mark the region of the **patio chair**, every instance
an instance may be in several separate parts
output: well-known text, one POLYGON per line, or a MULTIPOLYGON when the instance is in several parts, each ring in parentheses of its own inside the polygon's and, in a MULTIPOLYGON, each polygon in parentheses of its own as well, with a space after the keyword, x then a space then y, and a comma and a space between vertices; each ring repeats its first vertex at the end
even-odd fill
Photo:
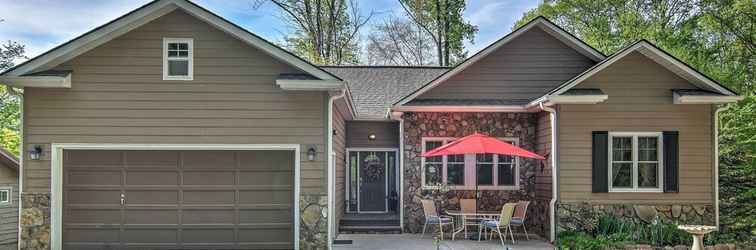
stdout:
POLYGON ((483 228, 489 229, 498 234, 502 245, 504 248, 504 239, 508 230, 513 244, 515 243, 513 235, 510 224, 513 214, 516 203, 507 203, 502 207, 501 214, 498 220, 485 220, 481 221, 481 227, 479 227, 479 242, 480 240, 483 228), (502 230, 504 231, 502 236, 502 230))
MULTIPOLYGON (((477 201, 474 199, 460 199, 460 209, 462 213, 467 214, 473 214, 477 212, 477 206, 476 208, 477 201)), ((468 226, 480 226, 479 221, 480 223, 480 218, 473 216, 462 216, 462 225, 464 232, 465 239, 469 238, 467 230, 468 226)), ((453 241, 456 235, 456 234, 451 235, 453 241)))
POLYGON ((514 226, 521 226, 525 234, 527 240, 529 240, 528 232, 527 232, 525 224, 526 213, 529 205, 530 201, 522 201, 518 202, 515 208, 514 214, 510 224, 514 226))
POLYGON ((434 226, 432 225, 437 225, 440 232, 441 240, 443 240, 444 235, 443 226, 450 226, 454 227, 453 218, 446 216, 439 216, 434 202, 431 200, 421 200, 422 205, 424 211, 425 223, 423 227, 423 231, 420 237, 423 237, 428 225, 434 226))

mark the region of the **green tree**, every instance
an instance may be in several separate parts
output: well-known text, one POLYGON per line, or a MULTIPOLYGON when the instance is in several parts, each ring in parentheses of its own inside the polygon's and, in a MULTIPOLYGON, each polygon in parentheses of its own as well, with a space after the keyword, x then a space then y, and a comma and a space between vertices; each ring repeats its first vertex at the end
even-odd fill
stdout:
MULTIPOLYGON (((356 1, 338 0, 269 0, 283 12, 285 20, 294 28, 294 32, 285 38, 287 47, 296 54, 317 64, 331 64, 335 65, 348 64, 356 64, 359 60, 358 56, 359 50, 358 37, 360 29, 370 20, 374 13, 372 12, 366 16, 361 14, 356 1)), ((258 5, 267 0, 258 0, 258 5)))
MULTIPOLYGON (((21 102, 19 91, 5 85, 0 85, 0 146, 17 155, 19 154, 20 138, 20 122, 21 114, 20 110, 21 102)), ((9 41, 0 47, 0 72, 14 66, 14 62, 19 59, 24 59, 24 46, 15 42, 9 41)))
POLYGON ((716 237, 723 241, 752 242, 756 233, 756 184, 754 178, 756 171, 756 94, 754 70, 756 66, 756 2, 752 0, 699 0, 695 1, 675 0, 648 1, 644 0, 547 0, 536 8, 524 14, 523 18, 516 23, 515 28, 519 27, 538 16, 545 16, 605 54, 610 54, 640 39, 647 39, 697 69, 744 96, 745 100, 733 105, 726 111, 720 114, 720 187, 720 217, 721 231, 716 237))
POLYGON ((450 66, 462 61, 468 56, 464 46, 464 41, 467 40, 472 43, 478 30, 477 26, 471 24, 463 18, 463 14, 466 4, 464 0, 399 0, 399 2, 413 22, 426 32, 432 40, 435 47, 439 66, 450 66))

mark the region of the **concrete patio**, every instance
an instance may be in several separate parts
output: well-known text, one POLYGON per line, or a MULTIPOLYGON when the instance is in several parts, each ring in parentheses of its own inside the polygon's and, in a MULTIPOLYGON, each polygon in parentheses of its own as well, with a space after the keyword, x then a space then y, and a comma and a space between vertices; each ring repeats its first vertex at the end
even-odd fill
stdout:
MULTIPOLYGON (((436 250, 437 248, 434 246, 432 236, 427 234, 421 239, 418 234, 340 234, 336 240, 352 240, 352 244, 334 244, 334 249, 340 250, 385 249, 399 249, 436 250)), ((487 240, 480 241, 459 239, 453 241, 448 239, 443 241, 438 249, 468 250, 500 250, 502 247, 498 239, 485 241, 487 240)), ((552 245, 542 240, 536 240, 532 239, 529 241, 515 237, 516 243, 511 245, 511 241, 505 242, 507 247, 516 250, 532 250, 555 249, 552 245)))

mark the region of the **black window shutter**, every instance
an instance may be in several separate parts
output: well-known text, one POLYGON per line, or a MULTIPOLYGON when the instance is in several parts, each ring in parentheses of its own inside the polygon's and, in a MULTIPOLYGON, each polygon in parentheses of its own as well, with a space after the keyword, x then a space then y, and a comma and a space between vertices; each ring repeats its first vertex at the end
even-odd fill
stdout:
POLYGON ((663 153, 664 175, 664 192, 678 192, 679 190, 679 146, 678 139, 679 135, 677 131, 663 131, 663 153))
POLYGON ((608 192, 608 142, 608 131, 593 131, 592 136, 592 193, 603 193, 608 192))

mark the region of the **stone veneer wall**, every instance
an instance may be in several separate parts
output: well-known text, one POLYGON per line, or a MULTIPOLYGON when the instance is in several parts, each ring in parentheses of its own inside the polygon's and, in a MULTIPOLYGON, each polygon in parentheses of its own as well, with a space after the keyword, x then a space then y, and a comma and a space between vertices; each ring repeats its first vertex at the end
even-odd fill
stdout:
POLYGON ((557 203, 558 230, 566 230, 589 231, 595 227, 600 217, 604 215, 613 215, 627 221, 632 221, 638 223, 652 223, 657 219, 668 223, 681 224, 714 225, 715 215, 714 209, 712 205, 697 204, 693 205, 687 204, 665 204, 643 205, 621 204, 594 204, 582 202, 580 203, 557 203))
POLYGON ((19 245, 20 249, 33 250, 44 250, 50 248, 50 193, 21 193, 21 204, 22 208, 21 215, 19 222, 21 230, 19 245))
MULTIPOLYGON (((423 226, 424 216, 420 199, 434 199, 441 210, 450 209, 459 209, 459 198, 474 198, 474 190, 454 190, 444 193, 438 191, 422 189, 421 169, 422 137, 461 137, 477 132, 497 137, 519 137, 519 146, 532 151, 536 149, 536 114, 532 113, 405 113, 404 117, 404 184, 404 232, 420 232, 423 226)), ((482 210, 493 210, 498 211, 504 203, 522 200, 530 200, 531 204, 527 213, 526 221, 529 232, 544 235, 543 225, 548 224, 548 201, 535 201, 535 174, 537 161, 530 159, 520 159, 520 189, 515 191, 482 191, 478 206, 482 210)))
MULTIPOLYGON (((20 223, 21 229, 20 248, 27 250, 43 250, 50 249, 50 193, 22 193, 22 208, 20 223)), ((319 194, 301 194, 300 199, 300 249, 308 250, 311 249, 327 249, 327 195, 319 194)))

